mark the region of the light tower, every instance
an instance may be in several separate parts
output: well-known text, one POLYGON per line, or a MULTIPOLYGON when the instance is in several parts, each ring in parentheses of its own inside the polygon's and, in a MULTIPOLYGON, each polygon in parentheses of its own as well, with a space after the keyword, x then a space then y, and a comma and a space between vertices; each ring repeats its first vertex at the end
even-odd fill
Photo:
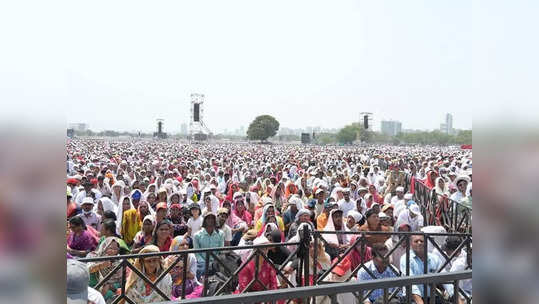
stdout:
POLYGON ((203 113, 204 113, 203 109, 204 101, 204 94, 193 93, 189 96, 191 96, 191 114, 190 123, 189 128, 190 126, 189 134, 191 139, 198 140, 206 140, 209 134, 211 136, 211 131, 207 128, 203 121, 203 113))

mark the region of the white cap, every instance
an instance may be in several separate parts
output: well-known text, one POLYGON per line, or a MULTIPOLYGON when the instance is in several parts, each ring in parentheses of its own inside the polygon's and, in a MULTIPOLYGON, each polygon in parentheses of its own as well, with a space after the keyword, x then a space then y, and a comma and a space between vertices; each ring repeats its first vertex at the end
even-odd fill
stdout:
POLYGON ((404 199, 407 200, 409 200, 413 199, 413 194, 409 193, 407 193, 404 195, 404 199))
POLYGON ((404 187, 400 186, 396 188, 396 191, 399 192, 404 192, 404 187))
POLYGON ((420 215, 420 209, 418 205, 416 204, 412 204, 409 208, 410 212, 414 213, 416 215, 420 215))
POLYGON ((82 202, 81 205, 87 204, 91 204, 93 205, 95 204, 93 199, 90 197, 85 197, 82 202))

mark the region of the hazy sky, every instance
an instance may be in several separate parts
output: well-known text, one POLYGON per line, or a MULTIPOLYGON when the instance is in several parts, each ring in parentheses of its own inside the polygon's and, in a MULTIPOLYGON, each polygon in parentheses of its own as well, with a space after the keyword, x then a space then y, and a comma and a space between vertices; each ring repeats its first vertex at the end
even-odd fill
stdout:
MULTIPOLYGON (((0 7, 1 41, 20 44, 20 48, 0 50, 0 96, 24 109, 23 114, 61 114, 69 122, 87 122, 92 130, 104 129, 154 131, 156 118, 165 118, 165 132, 178 132, 182 123, 189 123, 190 93, 205 93, 204 120, 213 132, 247 126, 256 115, 267 114, 275 116, 284 127, 320 126, 324 128, 337 128, 359 119, 359 111, 373 112, 377 129, 381 119, 402 120, 403 128, 430 129, 438 128, 447 112, 454 114, 454 128, 472 128, 472 112, 485 107, 510 109, 511 98, 530 98, 510 73, 519 71, 514 64, 495 62, 514 50, 503 39, 517 43, 519 27, 534 28, 533 13, 526 11, 527 3, 506 5, 501 1, 370 0, 306 1, 203 0, 199 1, 68 1, 63 3, 8 1, 0 7), (503 21, 507 15, 515 20, 503 21), (484 85, 496 89, 482 90, 484 85)), ((537 54, 537 44, 527 42, 531 47, 522 48, 523 55, 537 54)), ((537 75, 529 73, 536 84, 537 75)), ((516 56, 517 64, 526 65, 516 56)))

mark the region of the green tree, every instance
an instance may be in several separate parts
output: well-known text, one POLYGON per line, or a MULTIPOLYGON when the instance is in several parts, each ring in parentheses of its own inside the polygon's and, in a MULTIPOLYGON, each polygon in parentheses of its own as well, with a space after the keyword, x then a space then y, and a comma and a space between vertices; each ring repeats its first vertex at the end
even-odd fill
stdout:
POLYGON ((459 132, 455 140, 457 144, 472 144, 472 130, 463 130, 459 132))
POLYGON ((264 141, 271 137, 275 136, 279 128, 279 122, 273 117, 269 115, 262 115, 255 118, 253 122, 249 126, 247 131, 247 135, 250 140, 257 140, 264 141))
POLYGON ((356 140, 356 138, 358 133, 358 129, 353 125, 348 125, 338 131, 337 135, 337 139, 339 143, 347 144, 345 143, 351 143, 356 140))

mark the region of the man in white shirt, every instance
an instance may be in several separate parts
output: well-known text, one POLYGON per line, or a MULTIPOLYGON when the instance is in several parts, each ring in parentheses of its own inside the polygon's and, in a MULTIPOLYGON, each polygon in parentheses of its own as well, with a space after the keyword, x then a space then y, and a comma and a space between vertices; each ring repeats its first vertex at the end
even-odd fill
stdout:
POLYGON ((404 198, 404 187, 400 186, 399 185, 396 189, 396 194, 391 200, 391 204, 396 205, 397 201, 405 199, 404 198))
POLYGON ((351 200, 350 195, 350 189, 348 188, 344 188, 343 191, 343 199, 337 202, 339 209, 343 211, 344 218, 345 217, 347 217, 349 211, 354 210, 355 206, 355 201, 351 200))
POLYGON ((84 188, 84 190, 78 192, 77 196, 76 194, 75 202, 79 208, 81 205, 83 201, 83 199, 87 197, 87 193, 89 194, 93 187, 93 184, 88 181, 87 181, 82 185, 84 188))
POLYGON ((404 195, 404 199, 402 200, 398 200, 395 204, 391 204, 394 206, 394 215, 395 219, 398 218, 398 217, 403 210, 408 206, 408 202, 412 200, 413 196, 411 193, 408 193, 404 195))

